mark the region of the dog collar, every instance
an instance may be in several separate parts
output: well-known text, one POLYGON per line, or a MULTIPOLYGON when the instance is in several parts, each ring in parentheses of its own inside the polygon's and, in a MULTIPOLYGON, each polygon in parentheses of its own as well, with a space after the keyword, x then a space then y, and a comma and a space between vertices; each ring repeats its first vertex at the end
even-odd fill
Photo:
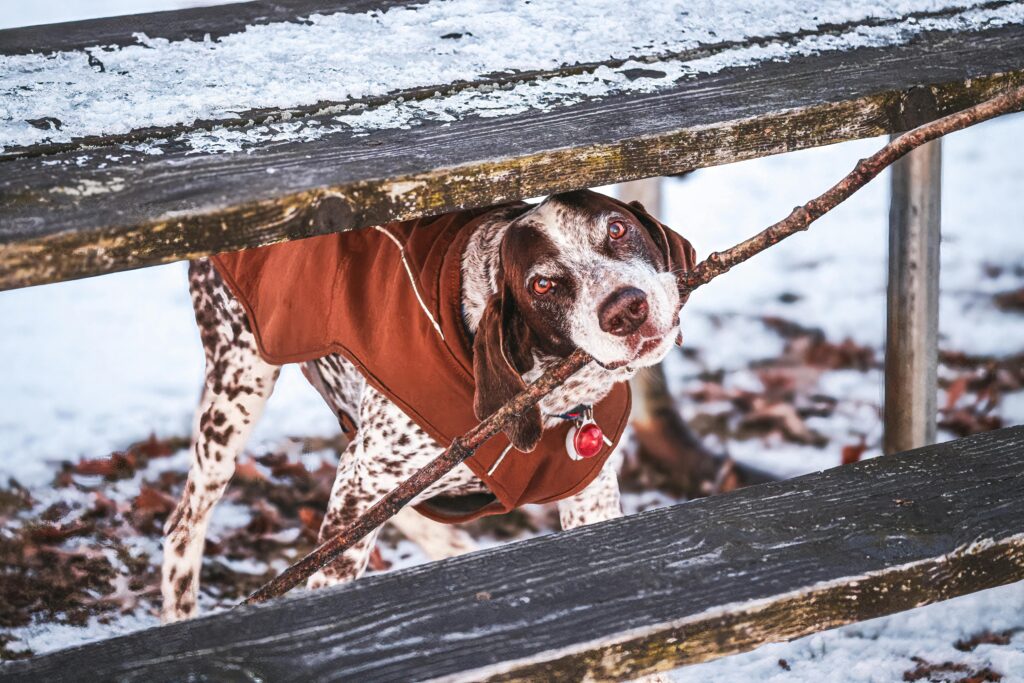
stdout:
POLYGON ((581 405, 561 414, 552 414, 548 416, 573 422, 573 426, 567 432, 565 445, 567 453, 572 460, 576 461, 593 457, 599 454, 604 447, 613 445, 612 441, 605 436, 604 432, 594 419, 592 405, 581 405))

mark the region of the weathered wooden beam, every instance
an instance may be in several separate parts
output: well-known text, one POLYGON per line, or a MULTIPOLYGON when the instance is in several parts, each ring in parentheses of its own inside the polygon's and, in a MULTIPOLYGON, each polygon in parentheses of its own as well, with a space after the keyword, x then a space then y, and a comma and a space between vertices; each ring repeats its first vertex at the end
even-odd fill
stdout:
POLYGON ((936 437, 937 382, 939 293, 941 189, 941 140, 936 140, 912 152, 892 165, 890 209, 889 272, 887 306, 883 452, 894 453, 933 443, 936 437))
POLYGON ((1014 427, 887 458, 881 458, 535 539, 274 602, 154 629, 3 666, 0 675, 11 681, 101 679, 129 681, 199 680, 524 681, 618 680, 749 650, 758 646, 1024 579, 1024 427, 1014 427))
POLYGON ((550 111, 532 111, 496 118, 469 118, 449 125, 425 124, 408 131, 392 129, 362 136, 341 134, 312 142, 268 143, 243 153, 203 155, 173 149, 155 158, 135 151, 111 165, 109 148, 89 148, 43 157, 18 158, 0 163, 0 290, 123 270, 334 231, 570 189, 670 173, 906 129, 901 101, 910 86, 923 85, 936 117, 969 106, 1024 80, 1024 27, 1013 25, 973 33, 924 33, 910 44, 827 53, 698 76, 656 93, 620 95, 550 111))

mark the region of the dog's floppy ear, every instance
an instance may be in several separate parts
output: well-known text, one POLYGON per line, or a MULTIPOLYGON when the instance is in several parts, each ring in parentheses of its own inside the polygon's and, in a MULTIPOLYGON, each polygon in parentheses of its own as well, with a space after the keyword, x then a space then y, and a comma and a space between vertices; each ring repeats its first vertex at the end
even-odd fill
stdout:
MULTIPOLYGON (((527 343, 528 331, 516 308, 511 294, 506 287, 489 299, 475 336, 473 348, 473 365, 475 380, 474 410, 478 419, 484 419, 495 412, 514 396, 527 387, 519 372, 530 370, 533 361, 527 343)), ((541 438, 542 424, 540 409, 536 404, 514 420, 504 430, 513 446, 519 451, 528 452, 534 449, 541 438)))
POLYGON ((682 285, 682 275, 692 270, 696 264, 696 253, 690 242, 649 214, 639 201, 632 201, 628 205, 631 211, 647 230, 651 237, 660 249, 665 260, 664 264, 667 271, 675 274, 678 282, 682 285))

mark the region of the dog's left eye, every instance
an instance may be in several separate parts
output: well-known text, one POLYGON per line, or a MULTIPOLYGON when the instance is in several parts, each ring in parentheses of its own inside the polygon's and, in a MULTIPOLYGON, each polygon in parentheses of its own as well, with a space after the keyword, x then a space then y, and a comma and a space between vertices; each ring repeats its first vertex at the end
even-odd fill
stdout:
POLYGON ((547 294, 555 287, 555 283, 552 279, 541 276, 533 279, 531 285, 532 291, 537 295, 541 296, 547 294))
POLYGON ((616 240, 620 239, 626 235, 628 231, 628 229, 626 225, 620 221, 614 221, 608 225, 608 234, 611 239, 616 240))

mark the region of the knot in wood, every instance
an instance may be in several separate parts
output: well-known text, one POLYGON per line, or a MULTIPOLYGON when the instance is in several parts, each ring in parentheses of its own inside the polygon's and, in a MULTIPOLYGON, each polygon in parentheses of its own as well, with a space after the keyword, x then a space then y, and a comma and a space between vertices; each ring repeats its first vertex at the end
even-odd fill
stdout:
POLYGON ((910 130, 933 120, 939 117, 938 106, 934 93, 928 86, 914 86, 905 91, 900 97, 899 108, 896 118, 896 130, 910 130))
POLYGON ((353 212, 348 202, 336 195, 329 195, 318 200, 313 211, 313 223, 316 230, 323 233, 339 232, 353 228, 353 212))

